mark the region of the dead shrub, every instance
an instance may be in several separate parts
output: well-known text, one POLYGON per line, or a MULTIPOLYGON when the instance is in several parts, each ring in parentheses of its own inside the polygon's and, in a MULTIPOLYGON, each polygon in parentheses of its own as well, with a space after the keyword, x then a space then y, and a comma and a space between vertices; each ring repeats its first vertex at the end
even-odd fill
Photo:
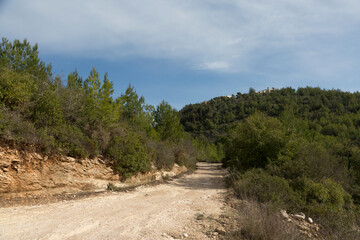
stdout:
POLYGON ((259 240, 294 240, 305 239, 294 225, 288 223, 282 220, 277 211, 269 207, 268 205, 259 203, 254 201, 241 201, 237 208, 237 219, 238 223, 236 229, 227 233, 224 239, 236 239, 259 240))

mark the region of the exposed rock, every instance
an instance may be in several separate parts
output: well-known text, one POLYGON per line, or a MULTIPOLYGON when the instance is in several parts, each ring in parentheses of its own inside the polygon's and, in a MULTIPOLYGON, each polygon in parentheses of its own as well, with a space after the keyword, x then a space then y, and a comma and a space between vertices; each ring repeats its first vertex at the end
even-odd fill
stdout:
POLYGON ((75 162, 75 158, 71 157, 64 157, 63 156, 62 161, 67 162, 75 162))
POLYGON ((306 216, 305 214, 301 212, 302 213, 296 214, 294 214, 294 216, 295 218, 305 220, 306 216))
POLYGON ((304 213, 292 214, 287 214, 285 210, 281 210, 281 214, 285 219, 288 222, 297 226, 300 232, 308 238, 311 239, 318 239, 320 229, 318 225, 317 224, 313 222, 312 218, 308 217, 306 219, 306 215, 304 213))
MULTIPOLYGON (((50 195, 68 193, 73 193, 81 191, 102 191, 106 189, 108 184, 111 183, 118 187, 128 187, 162 179, 162 172, 158 170, 154 170, 148 173, 142 174, 138 174, 120 183, 121 178, 115 173, 108 163, 99 157, 91 159, 77 159, 70 157, 53 155, 47 156, 43 156, 37 152, 18 151, 7 146, 0 146, 0 198, 4 200, 15 197, 17 198, 26 197, 29 195, 50 195)), ((186 168, 176 165, 173 170, 167 172, 174 176, 186 170, 186 168)))
POLYGON ((286 210, 281 210, 280 212, 282 216, 286 219, 289 219, 289 215, 287 214, 286 210))

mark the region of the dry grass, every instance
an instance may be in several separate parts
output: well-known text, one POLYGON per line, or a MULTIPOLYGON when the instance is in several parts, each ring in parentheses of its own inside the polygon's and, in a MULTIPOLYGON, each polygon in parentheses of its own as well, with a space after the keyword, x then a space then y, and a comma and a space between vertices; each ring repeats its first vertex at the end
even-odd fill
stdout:
POLYGON ((225 239, 235 239, 258 240, 290 240, 305 239, 296 227, 282 220, 277 211, 272 210, 269 206, 252 201, 239 201, 236 207, 237 211, 235 220, 237 223, 235 229, 227 232, 225 239))

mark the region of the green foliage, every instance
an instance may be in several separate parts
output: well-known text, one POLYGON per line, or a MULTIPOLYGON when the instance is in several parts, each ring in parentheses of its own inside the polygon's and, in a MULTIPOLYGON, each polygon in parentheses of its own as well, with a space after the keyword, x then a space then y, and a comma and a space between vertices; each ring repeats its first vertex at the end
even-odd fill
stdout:
POLYGON ((38 134, 35 127, 33 123, 23 118, 22 115, 17 112, 12 111, 0 105, 0 137, 2 138, 15 140, 17 142, 38 143, 38 134))
POLYGON ((230 183, 235 192, 240 198, 245 199, 252 199, 264 203, 270 203, 280 207, 285 207, 295 209, 301 204, 301 197, 292 189, 287 181, 283 178, 276 176, 272 176, 263 170, 261 169, 255 169, 244 172, 243 174, 235 173, 231 175, 230 183))
POLYGON ((268 117, 263 114, 256 113, 249 117, 242 123, 237 124, 229 133, 224 164, 232 169, 233 173, 229 183, 240 198, 251 199, 295 211, 304 211, 321 223, 331 236, 346 234, 355 223, 357 213, 354 206, 352 196, 358 196, 357 177, 354 167, 358 164, 358 151, 345 145, 342 137, 325 135, 313 129, 303 119, 297 119, 290 110, 286 110, 280 117, 281 122, 275 118, 268 117))
POLYGON ((161 140, 168 140, 173 142, 177 142, 181 139, 183 130, 180 121, 177 111, 171 107, 168 103, 163 100, 157 107, 154 114, 155 129, 159 133, 161 140))
POLYGON ((135 90, 133 86, 129 85, 124 94, 121 95, 120 100, 123 106, 123 116, 127 119, 128 119, 130 123, 134 124, 137 120, 143 118, 145 105, 145 100, 143 96, 139 97, 135 90))
POLYGON ((217 162, 221 162, 224 157, 224 148, 222 143, 220 143, 216 144, 207 142, 203 140, 202 140, 197 139, 193 141, 197 151, 197 159, 198 161, 202 161, 213 162, 213 163, 217 162))
POLYGON ((19 73, 10 70, 4 67, 2 67, 0 71, 0 101, 4 103, 8 107, 12 109, 18 108, 25 107, 24 105, 29 102, 32 95, 36 88, 34 81, 31 79, 31 75, 27 74, 19 73))
POLYGON ((193 162, 192 145, 185 149, 184 145, 186 141, 182 133, 182 127, 179 122, 178 113, 165 102, 161 103, 160 111, 156 111, 154 107, 145 103, 144 97, 139 97, 134 88, 130 85, 120 97, 114 100, 113 83, 105 73, 102 82, 95 66, 91 70, 89 76, 83 81, 82 77, 75 71, 69 74, 65 86, 59 76, 52 78, 51 65, 47 65, 39 59, 37 45, 32 47, 26 39, 22 42, 16 40, 12 43, 3 38, 0 48, 0 138, 13 141, 17 143, 32 143, 45 152, 52 152, 77 157, 93 157, 100 154, 112 159, 115 168, 125 179, 134 173, 150 171, 150 161, 154 161, 157 166, 169 168, 176 162, 192 166, 193 162), (152 141, 157 143, 152 147, 148 144, 152 141), (154 121, 156 113, 158 121, 154 121))
POLYGON ((224 97, 217 97, 208 101, 198 104, 193 104, 185 106, 180 112, 181 121, 186 131, 191 133, 196 137, 204 136, 211 141, 217 141, 226 131, 229 126, 248 117, 257 111, 263 112, 267 115, 273 117, 279 117, 286 110, 291 110, 293 115, 296 119, 309 121, 308 123, 319 128, 327 127, 323 133, 334 135, 339 134, 343 137, 349 138, 355 140, 360 132, 357 128, 359 124, 358 110, 360 110, 360 92, 353 93, 343 92, 339 90, 322 90, 318 88, 305 87, 296 90, 291 88, 285 88, 262 94, 255 93, 253 89, 247 94, 237 93, 236 96, 230 98, 224 97))
POLYGON ((46 89, 40 94, 35 94, 36 100, 34 101, 34 105, 31 110, 31 119, 38 127, 42 127, 46 126, 53 127, 62 124, 63 120, 62 108, 61 108, 59 99, 57 97, 53 89, 46 89))
POLYGON ((0 66, 1 70, 4 67, 11 71, 14 71, 20 73, 27 73, 37 78, 44 80, 48 79, 51 75, 51 65, 46 66, 44 62, 40 61, 38 54, 39 55, 37 43, 32 47, 26 39, 22 42, 15 39, 13 43, 9 42, 6 38, 2 38, 2 42, 0 45, 0 66))
POLYGON ((264 168, 269 161, 275 161, 280 151, 285 144, 285 134, 284 136, 282 125, 280 121, 274 118, 268 117, 261 113, 255 113, 255 114, 246 119, 246 121, 237 125, 231 134, 231 135, 226 152, 226 166, 238 169, 239 170, 246 170, 250 168, 257 167, 264 168))
POLYGON ((106 155, 111 158, 115 160, 115 169, 125 178, 127 178, 134 174, 138 172, 144 173, 150 170, 150 156, 147 149, 144 145, 144 140, 136 133, 128 129, 122 128, 124 129, 118 129, 117 134, 112 136, 107 150, 106 151, 106 155))
POLYGON ((345 209, 352 209, 352 200, 350 195, 343 189, 341 185, 337 183, 333 180, 328 178, 324 178, 319 182, 315 182, 306 178, 304 184, 304 189, 303 193, 306 197, 306 200, 308 204, 308 208, 312 209, 312 212, 320 210, 319 208, 324 208, 328 210, 339 212, 345 209))

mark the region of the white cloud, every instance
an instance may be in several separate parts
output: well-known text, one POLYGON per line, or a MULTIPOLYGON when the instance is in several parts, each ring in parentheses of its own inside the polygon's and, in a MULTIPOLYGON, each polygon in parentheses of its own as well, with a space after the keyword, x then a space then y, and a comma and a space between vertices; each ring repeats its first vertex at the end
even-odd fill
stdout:
POLYGON ((0 13, 0 33, 9 38, 27 38, 32 42, 38 42, 42 50, 58 54, 69 54, 93 57, 115 58, 129 56, 139 56, 155 58, 183 59, 195 67, 212 70, 243 71, 255 71, 249 68, 253 62, 269 55, 276 55, 280 49, 293 57, 295 62, 301 51, 312 49, 320 49, 318 58, 326 60, 327 56, 320 41, 315 40, 320 37, 324 39, 347 35, 359 30, 360 22, 360 2, 356 0, 331 0, 327 1, 305 0, 298 1, 278 0, 271 1, 259 0, 248 1, 238 0, 153 0, 149 1, 143 0, 122 1, 72 0, 57 1, 53 0, 14 0, 5 2, 0 13))
POLYGON ((222 62, 216 61, 218 62, 208 62, 204 63, 200 66, 200 70, 201 69, 218 70, 225 71, 229 70, 229 66, 230 67, 228 63, 226 62, 222 62))

